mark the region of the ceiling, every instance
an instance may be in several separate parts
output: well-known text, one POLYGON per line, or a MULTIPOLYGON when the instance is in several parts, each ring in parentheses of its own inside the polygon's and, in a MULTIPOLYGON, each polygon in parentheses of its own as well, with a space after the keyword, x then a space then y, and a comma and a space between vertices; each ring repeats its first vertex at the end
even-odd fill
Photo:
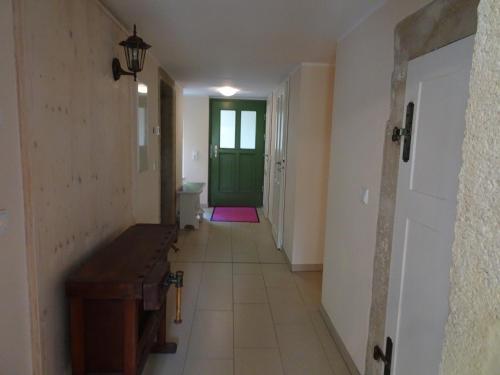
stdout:
POLYGON ((216 87, 227 85, 236 87, 242 90, 235 96, 258 98, 266 97, 276 85, 280 83, 293 68, 302 62, 328 63, 333 62, 336 40, 381 4, 385 0, 101 0, 127 28, 132 29, 133 23, 137 24, 138 34, 147 42, 153 45, 152 52, 171 76, 183 85, 185 94, 217 96, 216 87))

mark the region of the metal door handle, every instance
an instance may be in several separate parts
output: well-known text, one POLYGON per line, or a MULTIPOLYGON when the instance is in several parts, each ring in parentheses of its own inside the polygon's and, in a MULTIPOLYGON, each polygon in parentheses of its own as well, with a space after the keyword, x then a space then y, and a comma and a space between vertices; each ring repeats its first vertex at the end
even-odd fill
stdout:
POLYGON ((218 154, 218 146, 216 145, 212 146, 214 147, 214 158, 217 158, 218 154))
POLYGON ((411 147, 412 129, 414 113, 414 102, 409 102, 407 106, 405 124, 404 130, 397 127, 393 128, 392 139, 393 142, 400 142, 401 138, 404 137, 403 151, 402 158, 403 162, 408 162, 410 157, 411 147))
POLYGON ((383 351, 378 345, 374 347, 373 356, 373 357, 376 361, 380 361, 384 363, 384 375, 391 375, 392 354, 393 350, 393 343, 391 338, 387 336, 386 343, 386 349, 385 354, 383 351))

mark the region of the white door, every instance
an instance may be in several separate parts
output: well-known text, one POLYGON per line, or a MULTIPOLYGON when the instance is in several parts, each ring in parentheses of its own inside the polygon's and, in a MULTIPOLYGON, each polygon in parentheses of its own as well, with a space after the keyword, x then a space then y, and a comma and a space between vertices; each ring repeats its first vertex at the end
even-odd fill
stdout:
POLYGON ((276 93, 276 127, 273 147, 274 149, 271 168, 273 168, 272 175, 272 202, 270 219, 272 227, 273 236, 278 248, 283 248, 284 212, 285 167, 286 159, 286 135, 288 115, 288 82, 285 82, 276 93))
POLYGON ((389 289, 386 332, 394 344, 391 375, 438 375, 440 366, 445 326, 448 315, 449 279, 456 212, 459 171, 462 163, 461 150, 464 136, 466 108, 473 47, 473 37, 469 37, 409 62, 406 89, 406 110, 414 103, 414 113, 405 113, 405 119, 412 118, 411 146, 406 156, 404 143, 408 137, 401 141, 401 146, 389 289))

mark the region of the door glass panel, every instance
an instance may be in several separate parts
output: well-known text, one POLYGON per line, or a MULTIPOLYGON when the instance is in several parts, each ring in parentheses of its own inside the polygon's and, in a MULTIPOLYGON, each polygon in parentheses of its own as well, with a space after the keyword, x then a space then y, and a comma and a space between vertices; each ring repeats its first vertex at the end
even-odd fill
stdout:
POLYGON ((138 171, 141 172, 148 170, 148 142, 147 99, 147 86, 140 83, 138 86, 138 96, 137 119, 137 141, 138 163, 138 171))
POLYGON ((240 142, 240 149, 255 149, 256 141, 256 111, 242 111, 241 114, 240 142))
POLYGON ((220 148, 230 148, 235 149, 236 124, 236 111, 232 110, 220 110, 220 148))

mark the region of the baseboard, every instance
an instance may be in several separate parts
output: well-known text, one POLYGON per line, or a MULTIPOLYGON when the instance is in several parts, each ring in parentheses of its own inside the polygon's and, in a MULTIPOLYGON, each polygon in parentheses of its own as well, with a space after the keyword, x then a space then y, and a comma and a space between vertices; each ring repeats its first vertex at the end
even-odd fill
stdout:
POLYGON ((285 258, 286 262, 286 263, 292 272, 292 266, 289 258, 288 255, 285 250, 283 246, 279 251, 281 251, 283 254, 285 258))
POLYGON ((345 345, 325 310, 322 304, 320 306, 320 312, 323 319, 330 333, 338 348, 343 359, 346 364, 351 375, 361 375, 351 356, 347 350, 345 345))
POLYGON ((323 269, 323 264, 292 264, 290 265, 292 272, 305 272, 318 271, 322 271, 323 269))
POLYGON ((280 250, 283 252, 288 266, 292 272, 303 272, 322 271, 323 269, 323 264, 292 264, 284 248, 280 250))

